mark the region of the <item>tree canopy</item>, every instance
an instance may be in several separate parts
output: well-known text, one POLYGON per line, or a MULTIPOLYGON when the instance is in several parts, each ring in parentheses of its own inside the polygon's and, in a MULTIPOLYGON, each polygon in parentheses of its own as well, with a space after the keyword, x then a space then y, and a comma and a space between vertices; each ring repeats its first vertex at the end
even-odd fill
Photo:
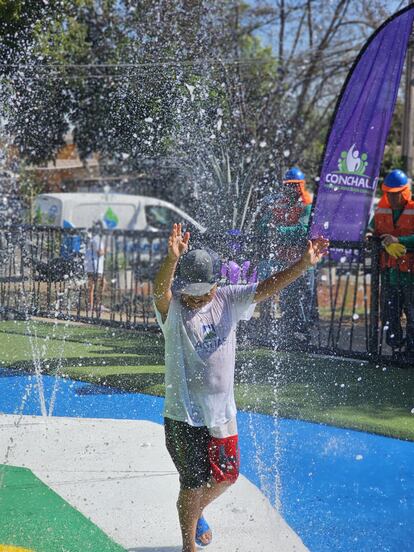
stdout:
MULTIPOLYGON (((164 0, 135 2, 128 0, 0 0, 0 28, 2 75, 1 98, 3 130, 28 164, 53 160, 70 131, 82 159, 97 152, 104 170, 110 173, 137 170, 147 163, 170 159, 182 176, 181 204, 197 198, 201 215, 239 229, 246 224, 246 213, 251 218, 256 203, 289 165, 299 163, 311 178, 316 176, 324 138, 341 85, 358 50, 365 39, 389 13, 386 2, 353 0, 284 0, 249 3, 235 0, 164 0), (222 201, 211 201, 219 193, 222 201)), ((166 182, 165 195, 171 197, 171 186, 166 182)))

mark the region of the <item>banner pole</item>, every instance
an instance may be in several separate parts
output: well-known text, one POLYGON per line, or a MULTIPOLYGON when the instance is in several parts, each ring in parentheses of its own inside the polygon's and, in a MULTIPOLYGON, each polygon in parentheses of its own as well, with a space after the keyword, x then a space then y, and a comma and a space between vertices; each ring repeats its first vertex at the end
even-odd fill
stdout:
MULTIPOLYGON (((403 168, 408 175, 412 178, 413 164, 414 118, 413 83, 413 36, 412 34, 409 40, 406 62, 406 73, 404 99, 404 114, 402 128, 402 157, 404 166, 403 168)), ((408 0, 408 4, 409 6, 414 4, 414 0, 408 0)))
POLYGON ((379 298, 380 292, 380 282, 379 255, 381 246, 379 238, 373 238, 371 241, 371 277, 370 300, 370 314, 369 318, 370 322, 369 336, 370 334, 369 345, 369 353, 373 361, 376 361, 379 355, 380 336, 379 332, 380 322, 380 302, 379 298))
POLYGON ((413 126, 414 112, 413 93, 412 78, 413 56, 411 46, 407 54, 406 69, 406 77, 404 99, 404 113, 402 135, 402 154, 404 169, 407 174, 411 177, 413 164, 413 156, 412 152, 413 148, 413 126))

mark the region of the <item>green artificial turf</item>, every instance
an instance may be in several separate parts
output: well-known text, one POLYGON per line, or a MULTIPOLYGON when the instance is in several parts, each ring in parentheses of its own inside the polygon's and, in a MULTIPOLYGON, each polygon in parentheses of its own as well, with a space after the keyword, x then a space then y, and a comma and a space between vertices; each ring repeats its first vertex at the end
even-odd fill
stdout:
POLYGON ((1 514, 0 531, 0 545, 11 545, 26 548, 35 552, 125 552, 125 549, 114 542, 100 529, 78 511, 73 508, 33 474, 29 469, 0 465, 0 510, 1 514))
POLYGON ((272 414, 277 413, 282 417, 296 418, 378 433, 404 439, 414 440, 414 370, 375 365, 359 361, 302 354, 276 353, 266 350, 245 352, 239 355, 237 376, 236 397, 240 408, 272 414))
MULTIPOLYGON (((294 353, 290 354, 261 349, 239 352, 236 369, 236 397, 239 408, 248 410, 374 432, 404 439, 414 440, 414 370, 371 365, 364 362, 294 353)), ((44 373, 65 375, 75 379, 117 387, 127 391, 159 395, 164 394, 163 375, 163 341, 159 335, 90 325, 72 325, 33 321, 27 322, 0 322, 0 361, 4 367, 33 372, 35 358, 44 373)))

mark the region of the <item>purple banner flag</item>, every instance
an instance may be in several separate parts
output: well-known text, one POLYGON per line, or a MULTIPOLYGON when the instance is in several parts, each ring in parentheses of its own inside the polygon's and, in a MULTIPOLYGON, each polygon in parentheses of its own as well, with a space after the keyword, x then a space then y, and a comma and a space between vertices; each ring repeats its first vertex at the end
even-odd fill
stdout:
POLYGON ((383 24, 373 35, 361 51, 348 76, 337 104, 325 150, 310 232, 311 237, 322 235, 334 241, 349 241, 356 242, 363 239, 374 196, 386 141, 390 126, 400 83, 408 42, 412 28, 414 15, 414 5, 400 11, 383 24))

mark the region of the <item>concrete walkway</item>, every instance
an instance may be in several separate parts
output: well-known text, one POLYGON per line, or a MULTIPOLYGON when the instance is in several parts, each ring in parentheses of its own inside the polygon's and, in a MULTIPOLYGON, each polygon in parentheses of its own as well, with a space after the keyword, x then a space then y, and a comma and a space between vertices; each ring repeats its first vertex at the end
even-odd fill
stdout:
MULTIPOLYGON (((0 463, 30 468, 38 477, 74 507, 90 519, 114 540, 130 552, 181 552, 180 536, 175 507, 179 479, 163 444, 163 428, 157 424, 145 421, 68 418, 0 415, 0 463)), ((299 538, 273 508, 257 488, 242 475, 233 487, 208 508, 206 516, 214 532, 214 541, 208 548, 208 552, 299 552, 307 550, 299 538)))

